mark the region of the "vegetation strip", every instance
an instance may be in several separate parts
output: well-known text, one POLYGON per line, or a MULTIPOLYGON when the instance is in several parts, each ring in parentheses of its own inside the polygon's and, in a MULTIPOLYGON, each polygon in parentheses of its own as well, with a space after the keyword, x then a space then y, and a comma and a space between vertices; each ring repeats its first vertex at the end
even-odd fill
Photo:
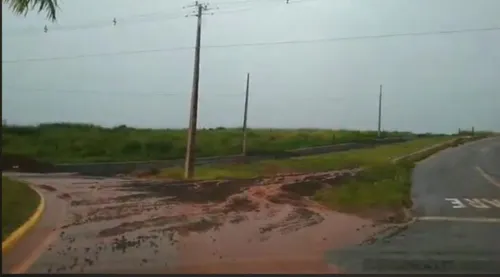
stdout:
MULTIPOLYGON (((419 139, 407 142, 380 146, 373 148, 352 150, 348 151, 310 156, 293 158, 285 160, 267 160, 251 163, 245 163, 225 165, 204 165, 196 168, 195 175, 196 179, 225 179, 229 178, 244 179, 254 178, 264 176, 271 176, 276 174, 320 172, 373 166, 386 163, 394 158, 402 156, 429 146, 444 142, 450 139, 449 135, 444 137, 435 137, 419 139)), ((183 172, 182 167, 174 167, 165 169, 159 173, 159 177, 178 179, 182 178, 183 172)))
MULTIPOLYGON (((2 141, 3 153, 23 155, 52 163, 118 162, 127 161, 168 160, 183 158, 185 153, 186 130, 178 129, 139 129, 120 126, 113 128, 106 128, 94 125, 58 123, 54 124, 42 124, 38 126, 20 126, 2 125, 2 141)), ((250 129, 247 134, 249 155, 268 155, 281 154, 286 150, 317 146, 356 142, 360 143, 372 141, 377 138, 377 131, 326 130, 304 129, 291 130, 281 129, 250 129)), ((197 136, 197 157, 224 156, 242 154, 242 134, 241 129, 216 128, 199 130, 197 136)), ((382 138, 413 136, 413 134, 405 132, 382 132, 382 138)))
MULTIPOLYGON (((196 179, 242 179, 263 178, 279 175, 311 174, 321 172, 330 172, 343 169, 351 170, 353 176, 331 183, 327 179, 315 178, 306 178, 293 186, 303 196, 310 196, 314 200, 324 205, 336 210, 364 215, 374 218, 388 220, 392 222, 399 222, 407 220, 411 215, 406 209, 411 206, 411 173, 415 163, 439 151, 451 146, 455 146, 483 137, 447 137, 427 138, 369 149, 354 150, 346 152, 280 160, 271 160, 248 164, 241 164, 224 166, 216 165, 209 165, 197 167, 196 179), (363 168, 361 172, 356 173, 353 168, 363 168)), ((160 178, 170 178, 177 179, 182 178, 182 167, 165 169, 160 174, 160 178)))
POLYGON ((2 176, 2 254, 7 253, 27 232, 33 228, 40 219, 45 207, 45 202, 42 196, 28 185, 24 183, 12 180, 2 176))
POLYGON ((471 141, 483 138, 479 136, 477 137, 463 137, 454 139, 425 149, 406 156, 394 162, 388 162, 373 166, 365 169, 345 182, 340 186, 334 187, 319 191, 315 194, 314 199, 319 202, 331 208, 342 211, 363 213, 369 210, 376 210, 392 212, 387 220, 395 222, 399 222, 409 220, 409 213, 405 213, 404 210, 410 208, 412 204, 411 199, 411 177, 412 171, 416 163, 440 151, 450 147, 455 147, 471 141))

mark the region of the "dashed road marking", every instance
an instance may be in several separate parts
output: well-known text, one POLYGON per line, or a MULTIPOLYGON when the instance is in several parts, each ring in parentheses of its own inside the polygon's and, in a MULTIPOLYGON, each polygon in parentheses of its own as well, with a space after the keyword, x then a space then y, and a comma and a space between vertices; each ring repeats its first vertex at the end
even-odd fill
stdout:
POLYGON ((446 198, 443 200, 450 202, 450 203, 454 209, 470 208, 481 209, 500 208, 500 199, 474 198, 461 198, 463 199, 455 198, 446 198))
POLYGON ((425 216, 423 217, 419 217, 418 216, 417 221, 445 221, 464 222, 485 223, 500 223, 500 218, 488 218, 476 217, 478 218, 472 217, 455 217, 435 216, 425 216))
POLYGON ((500 188, 500 181, 495 180, 495 179, 483 170, 480 167, 476 166, 476 169, 480 174, 482 176, 492 184, 500 188))

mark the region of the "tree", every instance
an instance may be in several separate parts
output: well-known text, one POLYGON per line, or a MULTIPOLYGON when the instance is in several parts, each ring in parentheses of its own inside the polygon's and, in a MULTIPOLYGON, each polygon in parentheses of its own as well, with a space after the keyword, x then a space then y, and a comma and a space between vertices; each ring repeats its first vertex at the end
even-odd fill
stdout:
POLYGON ((56 15, 58 7, 57 0, 3 0, 4 3, 7 4, 12 11, 17 14, 26 16, 27 12, 31 10, 38 9, 38 13, 45 11, 47 14, 47 18, 52 21, 56 21, 56 15))

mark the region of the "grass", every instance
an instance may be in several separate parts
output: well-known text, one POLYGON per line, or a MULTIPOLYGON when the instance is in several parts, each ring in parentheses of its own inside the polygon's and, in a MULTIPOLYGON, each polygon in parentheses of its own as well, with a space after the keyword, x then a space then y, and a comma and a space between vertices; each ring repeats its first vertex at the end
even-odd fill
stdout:
MULTIPOLYGON (((138 129, 121 126, 109 128, 86 124, 55 123, 35 126, 2 126, 2 149, 4 153, 24 155, 44 161, 57 163, 94 162, 151 160, 174 159, 183 158, 185 153, 186 135, 186 130, 176 129, 138 129)), ((298 148, 349 142, 363 142, 375 139, 377 134, 373 131, 329 130, 305 129, 290 130, 282 129, 251 129, 248 133, 248 154, 266 154, 281 153, 286 150, 298 148)), ((240 154, 241 150, 242 133, 240 129, 217 128, 198 130, 196 155, 200 157, 240 154)), ((403 132, 383 132, 384 137, 410 135, 403 132)))
POLYGON ((40 196, 26 184, 21 182, 15 181, 2 176, 2 241, 6 239, 9 235, 25 222, 35 211, 40 201, 40 196))
POLYGON ((393 211, 411 207, 411 180, 413 168, 417 162, 426 158, 444 149, 457 146, 469 141, 475 140, 482 137, 474 137, 472 138, 459 138, 450 143, 436 147, 428 149, 410 157, 401 160, 395 163, 387 162, 375 165, 363 171, 338 187, 333 187, 316 192, 314 199, 319 202, 333 209, 352 212, 361 211, 365 211, 371 209, 388 210, 393 211))
MULTIPOLYGON (((485 136, 477 136, 470 138, 451 136, 444 137, 424 138, 408 142, 365 149, 284 160, 266 161, 243 165, 217 166, 202 166, 197 168, 196 179, 241 178, 250 178, 270 174, 274 174, 282 172, 316 172, 340 169, 363 167, 364 170, 339 185, 334 186, 316 191, 312 198, 316 201, 335 210, 344 212, 359 213, 378 211, 384 212, 398 212, 411 206, 411 179, 413 168, 417 162, 428 157, 433 154, 449 147, 457 146, 469 141, 482 138, 485 136), (407 156, 397 161, 393 159, 403 156, 407 156)), ((178 178, 182 176, 182 168, 170 168, 160 172, 161 176, 178 178)), ((405 220, 401 217, 394 220, 405 220)))
MULTIPOLYGON (((375 148, 354 150, 344 152, 302 157, 285 160, 269 160, 248 164, 224 165, 207 165, 197 167, 195 171, 195 179, 201 179, 240 178, 251 178, 266 175, 273 175, 279 173, 288 173, 293 172, 302 173, 323 171, 352 168, 376 166, 382 164, 388 163, 394 158, 408 154, 430 146, 450 140, 451 136, 445 136, 441 137, 437 137, 417 139, 413 141, 381 146, 375 148)), ((163 169, 159 174, 159 177, 173 178, 178 179, 182 178, 184 168, 178 167, 163 169)))

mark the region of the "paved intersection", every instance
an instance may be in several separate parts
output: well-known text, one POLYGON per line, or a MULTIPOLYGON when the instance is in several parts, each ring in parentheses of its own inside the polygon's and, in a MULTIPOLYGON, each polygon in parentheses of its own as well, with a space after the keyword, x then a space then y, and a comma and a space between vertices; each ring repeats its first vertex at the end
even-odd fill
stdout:
POLYGON ((494 137, 443 151, 420 163, 414 171, 412 193, 416 222, 401 231, 374 243, 337 251, 327 252, 327 259, 349 272, 358 273, 378 272, 382 273, 500 273, 500 137, 494 137))

